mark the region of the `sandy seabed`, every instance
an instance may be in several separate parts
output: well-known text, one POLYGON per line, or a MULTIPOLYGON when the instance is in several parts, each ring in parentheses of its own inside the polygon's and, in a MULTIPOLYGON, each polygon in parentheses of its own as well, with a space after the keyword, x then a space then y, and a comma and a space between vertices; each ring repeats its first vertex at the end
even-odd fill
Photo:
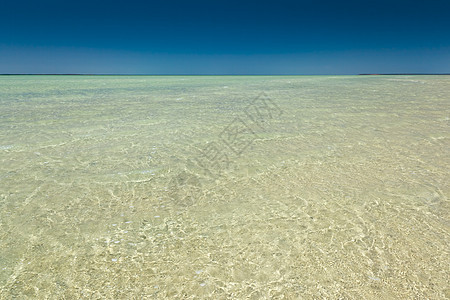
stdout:
POLYGON ((450 299, 449 219, 450 76, 42 76, 2 76, 0 80, 0 299, 199 299, 450 299))

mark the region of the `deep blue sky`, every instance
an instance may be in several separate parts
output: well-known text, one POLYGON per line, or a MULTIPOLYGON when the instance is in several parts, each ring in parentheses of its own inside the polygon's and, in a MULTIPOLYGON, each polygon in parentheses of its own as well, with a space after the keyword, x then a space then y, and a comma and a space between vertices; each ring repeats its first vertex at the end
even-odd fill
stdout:
POLYGON ((48 1, 0 0, 0 73, 82 73, 163 74, 339 74, 416 72, 421 73, 450 73, 450 1, 385 1, 360 0, 356 1, 216 1, 212 0, 170 1, 48 1))

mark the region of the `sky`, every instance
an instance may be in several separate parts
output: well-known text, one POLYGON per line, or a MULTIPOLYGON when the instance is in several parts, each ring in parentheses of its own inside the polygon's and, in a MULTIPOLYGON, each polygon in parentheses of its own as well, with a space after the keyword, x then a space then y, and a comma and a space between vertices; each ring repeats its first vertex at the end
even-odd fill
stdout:
POLYGON ((292 1, 281 0, 273 1, 216 1, 212 0, 120 1, 50 1, 0 0, 0 74, 61 73, 104 74, 282 74, 316 75, 325 74, 396 73, 450 73, 450 1, 381 0, 337 1, 304 0, 292 1))

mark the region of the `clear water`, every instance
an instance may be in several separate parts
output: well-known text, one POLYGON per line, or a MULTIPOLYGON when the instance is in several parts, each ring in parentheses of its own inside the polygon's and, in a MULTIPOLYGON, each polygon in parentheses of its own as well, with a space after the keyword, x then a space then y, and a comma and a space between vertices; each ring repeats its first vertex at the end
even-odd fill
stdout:
POLYGON ((450 298, 449 222, 450 76, 186 76, 1 76, 0 81, 0 294, 3 299, 44 298, 56 299, 105 298, 113 299, 175 298, 258 299, 264 298, 431 299, 450 298))

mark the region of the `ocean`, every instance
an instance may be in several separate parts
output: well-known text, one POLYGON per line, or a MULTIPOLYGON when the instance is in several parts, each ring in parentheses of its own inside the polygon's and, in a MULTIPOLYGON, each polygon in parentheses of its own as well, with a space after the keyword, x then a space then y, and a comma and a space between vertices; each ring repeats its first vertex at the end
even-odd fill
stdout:
POLYGON ((450 299, 449 245, 450 145, 450 76, 49 76, 0 76, 0 299, 195 299, 202 298, 225 299, 450 299))

